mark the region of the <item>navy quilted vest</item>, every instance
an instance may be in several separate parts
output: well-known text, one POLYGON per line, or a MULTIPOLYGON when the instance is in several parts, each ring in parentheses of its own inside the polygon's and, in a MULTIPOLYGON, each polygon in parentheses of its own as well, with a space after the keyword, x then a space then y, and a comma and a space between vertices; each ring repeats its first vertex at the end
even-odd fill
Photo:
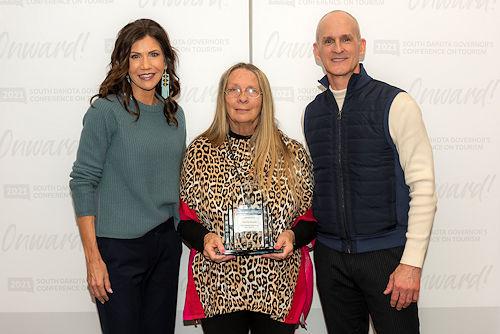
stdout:
MULTIPOLYGON (((307 106, 304 121, 305 135, 313 161, 315 184, 313 203, 313 213, 318 222, 318 239, 338 251, 359 252, 386 248, 398 245, 404 245, 409 205, 409 190, 405 183, 397 152, 391 139, 388 128, 388 114, 392 101, 401 90, 397 88, 369 77, 361 64, 360 73, 351 76, 341 114, 330 90, 321 93, 307 106)), ((326 75, 320 82, 328 87, 326 75)))

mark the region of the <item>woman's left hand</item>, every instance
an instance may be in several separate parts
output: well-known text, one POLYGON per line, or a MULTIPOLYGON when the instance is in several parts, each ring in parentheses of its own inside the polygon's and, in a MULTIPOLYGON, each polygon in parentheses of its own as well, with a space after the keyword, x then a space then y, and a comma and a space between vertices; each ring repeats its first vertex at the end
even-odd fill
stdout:
POLYGON ((278 238, 274 248, 277 249, 281 249, 284 251, 281 253, 272 253, 261 255, 264 257, 273 259, 278 260, 282 260, 291 257, 294 249, 295 233, 291 230, 286 230, 278 236, 278 238))

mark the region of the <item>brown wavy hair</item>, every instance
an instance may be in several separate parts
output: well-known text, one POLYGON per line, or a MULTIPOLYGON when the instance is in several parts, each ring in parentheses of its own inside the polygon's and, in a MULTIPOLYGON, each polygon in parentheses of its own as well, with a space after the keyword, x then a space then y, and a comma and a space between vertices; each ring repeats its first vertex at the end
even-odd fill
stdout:
MULTIPOLYGON (((90 99, 91 105, 94 98, 107 98, 108 95, 113 94, 120 96, 124 96, 123 101, 123 105, 127 112, 136 116, 136 122, 140 116, 140 109, 137 101, 133 95, 131 85, 127 80, 127 76, 129 67, 129 59, 132 45, 137 41, 149 36, 153 38, 160 44, 165 60, 167 67, 167 72, 170 78, 170 92, 168 97, 163 100, 164 106, 163 110, 167 123, 178 125, 175 115, 178 109, 178 105, 174 98, 180 94, 180 86, 178 77, 176 73, 177 55, 171 44, 167 33, 158 23, 150 19, 140 19, 127 24, 119 31, 111 57, 110 68, 105 79, 100 85, 99 92, 90 99), (131 98, 135 105, 135 111, 130 109, 130 102, 131 98)), ((155 90, 161 97, 161 80, 157 85, 155 90)))

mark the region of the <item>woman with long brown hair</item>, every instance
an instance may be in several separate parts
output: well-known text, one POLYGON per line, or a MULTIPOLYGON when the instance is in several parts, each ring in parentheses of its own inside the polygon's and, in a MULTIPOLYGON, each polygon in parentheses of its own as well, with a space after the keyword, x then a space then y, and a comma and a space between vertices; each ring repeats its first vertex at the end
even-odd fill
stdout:
POLYGON ((183 111, 174 98, 181 92, 176 71, 177 56, 164 29, 156 21, 141 19, 128 24, 120 30, 111 56, 110 69, 97 94, 91 100, 91 105, 84 117, 77 157, 72 169, 70 184, 76 216, 85 254, 89 292, 95 297, 103 333, 174 333, 178 274, 181 251, 181 241, 175 229, 179 221, 179 173, 185 149, 185 121, 183 111))

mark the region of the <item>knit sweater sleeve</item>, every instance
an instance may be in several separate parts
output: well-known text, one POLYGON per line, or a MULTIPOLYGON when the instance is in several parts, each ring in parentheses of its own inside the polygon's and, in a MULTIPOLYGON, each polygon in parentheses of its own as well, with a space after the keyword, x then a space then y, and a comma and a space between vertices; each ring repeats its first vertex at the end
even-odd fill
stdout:
POLYGON ((85 114, 83 121, 83 128, 81 134, 76 160, 73 165, 69 183, 72 194, 76 217, 94 215, 97 213, 97 200, 96 189, 101 179, 107 151, 116 127, 116 121, 110 106, 115 103, 98 98, 85 114))
POLYGON ((424 261, 430 238, 436 207, 437 200, 435 192, 435 184, 432 149, 423 121, 421 111, 416 102, 408 93, 398 93, 392 104, 389 113, 389 132, 398 152, 400 163, 405 175, 405 181, 410 190, 410 201, 409 205, 407 239, 401 263, 419 267, 423 266, 424 261))

